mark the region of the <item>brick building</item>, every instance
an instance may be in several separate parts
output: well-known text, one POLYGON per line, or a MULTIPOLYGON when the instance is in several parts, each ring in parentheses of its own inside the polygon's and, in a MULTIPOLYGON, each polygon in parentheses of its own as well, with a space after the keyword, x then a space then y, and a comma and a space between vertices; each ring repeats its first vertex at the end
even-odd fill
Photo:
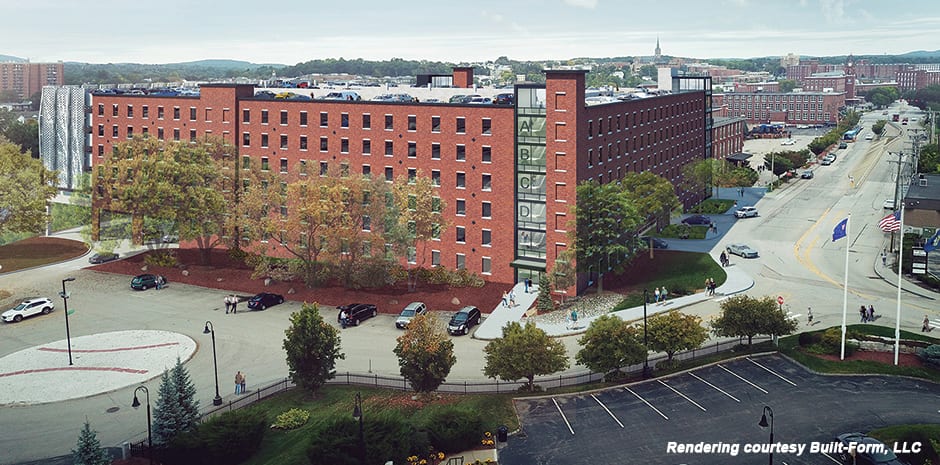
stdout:
POLYGON ((43 86, 50 85, 60 86, 64 84, 64 66, 62 62, 50 63, 8 62, 1 62, 0 67, 0 92, 9 91, 15 92, 21 100, 25 100, 41 90, 43 86))
POLYGON ((717 94, 713 96, 715 107, 721 107, 724 116, 736 116, 744 118, 748 124, 778 122, 790 124, 815 124, 836 123, 839 118, 839 111, 845 104, 845 93, 811 92, 776 93, 767 92, 742 93, 717 94))
MULTIPOLYGON (((510 283, 530 277, 537 282, 541 272, 550 271, 557 256, 569 246, 567 234, 578 183, 591 178, 603 183, 619 180, 628 172, 652 171, 675 184, 680 201, 687 207, 700 201, 703 194, 682 191, 682 165, 711 155, 710 83, 707 78, 678 78, 673 94, 601 105, 585 106, 585 70, 546 70, 546 84, 517 84, 513 106, 359 101, 281 100, 255 98, 253 85, 203 85, 199 97, 165 97, 130 95, 93 95, 91 120, 93 163, 109 156, 113 144, 141 133, 166 140, 194 143, 206 135, 221 136, 239 148, 238 157, 261 160, 263 165, 285 172, 296 165, 323 172, 339 164, 351 172, 391 179, 420 172, 435 179, 449 210, 443 212, 450 226, 432 246, 428 262, 451 268, 465 268, 493 282, 510 283)), ((455 70, 455 82, 467 83, 466 71, 455 70)), ((580 279, 577 291, 583 288, 587 278, 580 279)))
POLYGON ((712 129, 712 158, 721 160, 742 152, 744 148, 744 135, 746 131, 746 123, 744 119, 739 117, 715 117, 712 129))

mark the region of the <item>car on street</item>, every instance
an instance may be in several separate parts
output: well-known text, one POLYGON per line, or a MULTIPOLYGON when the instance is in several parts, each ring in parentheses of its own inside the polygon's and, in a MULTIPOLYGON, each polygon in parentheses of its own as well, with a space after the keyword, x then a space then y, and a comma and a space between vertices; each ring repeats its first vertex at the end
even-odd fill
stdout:
POLYGON ((837 454, 843 464, 860 465, 908 465, 907 462, 901 461, 894 453, 891 447, 886 445, 880 441, 858 432, 840 434, 834 439, 844 446, 841 451, 837 454))
POLYGON ((347 315, 347 325, 358 326, 363 320, 377 316, 377 309, 376 305, 372 304, 353 303, 348 305, 340 306, 338 309, 337 321, 342 323, 340 315, 344 310, 347 315))
POLYGON ((801 179, 811 179, 814 177, 814 173, 812 170, 802 171, 800 178, 801 176, 801 179))
POLYGON ((3 312, 0 316, 5 322, 19 322, 24 318, 39 314, 49 314, 54 308, 54 304, 49 298, 41 297, 24 300, 13 308, 3 312))
POLYGON ((726 249, 727 253, 739 256, 745 258, 758 258, 758 252, 754 249, 747 245, 742 243, 735 243, 727 246, 726 249))
POLYGON ((162 279, 163 284, 167 283, 165 277, 152 274, 140 274, 131 279, 130 287, 135 290, 145 290, 157 287, 158 279, 162 279))
POLYGON ((893 199, 885 199, 883 203, 883 209, 894 210, 895 208, 895 203, 893 199))
POLYGON ((692 215, 682 220, 681 223, 689 225, 703 225, 707 226, 711 225, 712 221, 708 216, 702 215, 692 215))
POLYGON ((284 302, 284 297, 281 295, 267 292, 263 292, 255 295, 248 299, 248 308, 254 310, 264 310, 272 306, 280 304, 284 302))
POLYGON ((405 307, 400 314, 395 323, 396 327, 400 329, 406 329, 408 325, 414 317, 423 314, 427 312, 427 306, 422 302, 412 302, 405 307))
POLYGON ((480 310, 478 308, 471 306, 465 306, 459 310, 450 320, 447 327, 448 333, 452 335, 467 335, 472 327, 479 324, 482 318, 480 310))
POLYGON ((781 145, 787 146, 791 145, 795 145, 796 141, 792 139, 786 139, 781 142, 781 145))
POLYGON ((757 208, 752 206, 745 206, 740 208, 733 213, 736 218, 744 218, 755 217, 759 216, 757 208))
POLYGON ((864 138, 867 141, 873 140, 874 136, 874 134, 872 133, 867 133, 864 138))
POLYGON ((648 247, 655 249, 668 249, 668 242, 660 238, 650 237, 646 236, 642 236, 638 239, 648 247))
POLYGON ((846 142, 841 142, 838 147, 840 149, 846 149, 848 146, 846 142))
POLYGON ((115 260, 119 259, 119 254, 110 252, 100 252, 96 253, 89 257, 89 263, 94 264, 99 264, 104 263, 115 260))
POLYGON ((828 153, 820 162, 820 164, 826 166, 831 165, 837 158, 838 157, 834 154, 832 153, 828 153))

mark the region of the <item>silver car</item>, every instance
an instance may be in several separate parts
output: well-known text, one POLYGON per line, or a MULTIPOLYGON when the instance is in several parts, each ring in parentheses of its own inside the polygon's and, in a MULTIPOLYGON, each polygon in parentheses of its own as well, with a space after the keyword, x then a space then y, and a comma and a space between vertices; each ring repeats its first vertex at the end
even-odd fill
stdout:
POLYGON ((414 317, 423 314, 427 312, 427 306, 421 302, 412 302, 405 307, 402 311, 395 323, 396 327, 400 329, 406 329, 408 325, 414 317))
POLYGON ((13 308, 4 312, 0 316, 6 322, 20 322, 23 318, 39 314, 49 314, 54 308, 54 303, 48 298, 42 298, 33 298, 25 300, 13 308))
POLYGON ((734 212, 734 217, 738 218, 758 217, 758 211, 756 207, 750 206, 742 207, 734 212))
POLYGON ((727 253, 736 255, 740 256, 744 258, 758 258, 758 252, 754 249, 747 245, 742 243, 734 243, 736 244, 731 244, 726 247, 727 253))

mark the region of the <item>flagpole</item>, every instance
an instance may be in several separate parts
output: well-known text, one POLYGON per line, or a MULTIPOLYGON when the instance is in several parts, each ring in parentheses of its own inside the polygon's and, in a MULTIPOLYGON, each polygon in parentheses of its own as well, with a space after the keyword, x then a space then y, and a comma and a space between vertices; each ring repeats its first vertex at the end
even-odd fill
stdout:
POLYGON ((850 237, 849 233, 851 214, 849 213, 846 219, 846 225, 845 234, 846 238, 845 259, 844 279, 843 298, 843 309, 841 331, 841 339, 840 360, 844 360, 845 354, 846 325, 847 305, 848 274, 849 264, 849 253, 850 237))
POLYGON ((900 329, 901 307, 901 289, 902 277, 903 245, 904 223, 904 205, 902 201, 900 208, 900 226, 901 228, 899 232, 900 241, 898 256, 898 269, 897 296, 895 339, 894 352, 894 364, 898 366, 899 360, 899 347, 900 329))

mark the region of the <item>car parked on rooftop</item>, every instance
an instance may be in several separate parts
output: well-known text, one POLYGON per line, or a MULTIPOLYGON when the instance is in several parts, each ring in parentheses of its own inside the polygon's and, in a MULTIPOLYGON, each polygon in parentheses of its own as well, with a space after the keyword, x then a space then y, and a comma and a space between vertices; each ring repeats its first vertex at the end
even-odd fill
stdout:
POLYGON ((755 217, 759 216, 757 208, 752 206, 746 206, 740 208, 733 213, 736 218, 744 218, 755 217))
POLYGON ((702 225, 707 226, 711 225, 712 221, 708 216, 698 214, 696 215, 692 215, 682 220, 681 223, 689 225, 702 225))
POLYGON ((377 316, 377 306, 373 304, 354 303, 338 307, 337 322, 342 323, 341 315, 344 310, 347 315, 347 325, 358 326, 363 320, 377 316))
POLYGON ((840 434, 835 439, 844 447, 836 454, 843 464, 852 465, 908 465, 907 463, 899 459, 894 453, 891 448, 880 441, 858 432, 840 434))
POLYGON ((405 307, 400 314, 395 323, 396 327, 400 329, 406 329, 408 325, 414 317, 423 314, 427 312, 427 306, 422 302, 412 302, 405 307))
POLYGON ((49 298, 41 297, 24 300, 13 308, 3 312, 0 316, 5 322, 20 322, 24 318, 39 314, 49 314, 54 308, 54 304, 49 298))
POLYGON ((284 297, 279 294, 264 292, 255 295, 249 298, 247 306, 252 310, 264 310, 272 306, 280 304, 284 302, 284 297))
POLYGON ((744 258, 756 258, 759 256, 757 251, 749 246, 745 244, 741 243, 735 243, 727 246, 726 249, 727 253, 740 256, 744 258))
POLYGON ((470 306, 465 306, 459 310, 450 320, 447 327, 448 333, 452 335, 465 335, 469 333, 473 326, 478 325, 482 318, 480 310, 476 307, 470 306))

